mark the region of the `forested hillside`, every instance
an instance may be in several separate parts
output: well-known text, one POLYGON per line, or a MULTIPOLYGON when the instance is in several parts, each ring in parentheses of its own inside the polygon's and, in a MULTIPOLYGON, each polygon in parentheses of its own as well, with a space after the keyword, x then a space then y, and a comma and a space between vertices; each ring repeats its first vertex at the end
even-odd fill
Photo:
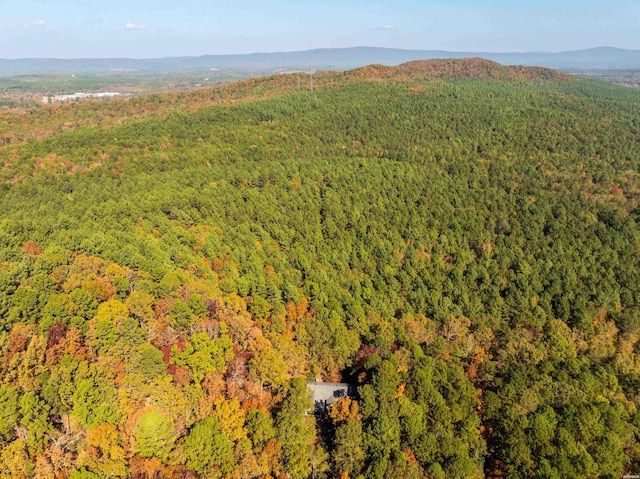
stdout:
POLYGON ((314 92, 305 91, 307 76, 283 75, 197 92, 58 106, 1 114, 0 122, 0 274, 0 478, 377 478, 606 478, 640 471, 640 92, 541 69, 513 68, 477 60, 416 62, 395 68, 374 66, 349 72, 317 75, 314 92), (316 379, 357 384, 358 397, 341 400, 322 418, 304 414, 311 407, 305 382, 316 379))

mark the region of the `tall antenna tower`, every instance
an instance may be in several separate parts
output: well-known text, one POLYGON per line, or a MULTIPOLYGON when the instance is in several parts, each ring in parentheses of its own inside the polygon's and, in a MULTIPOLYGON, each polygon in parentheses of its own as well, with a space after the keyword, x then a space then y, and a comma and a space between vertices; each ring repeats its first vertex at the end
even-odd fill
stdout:
POLYGON ((313 63, 311 60, 309 63, 309 67, 310 85, 310 91, 312 92, 314 91, 313 80, 313 63))

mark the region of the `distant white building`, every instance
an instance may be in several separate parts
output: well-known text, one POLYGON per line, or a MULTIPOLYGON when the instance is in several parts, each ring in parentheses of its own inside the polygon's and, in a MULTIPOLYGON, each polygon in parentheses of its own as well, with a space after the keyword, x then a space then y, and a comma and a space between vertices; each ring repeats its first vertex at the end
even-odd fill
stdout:
POLYGON ((107 98, 121 96, 125 94, 118 92, 77 92, 77 93, 61 95, 43 96, 42 100, 44 104, 59 102, 69 101, 92 98, 107 98))

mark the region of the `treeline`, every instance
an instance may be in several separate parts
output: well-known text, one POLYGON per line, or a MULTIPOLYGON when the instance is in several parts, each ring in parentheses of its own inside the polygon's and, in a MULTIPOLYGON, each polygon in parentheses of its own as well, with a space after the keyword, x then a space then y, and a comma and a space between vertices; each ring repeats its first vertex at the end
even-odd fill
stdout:
MULTIPOLYGON (((1 149, 0 241, 0 415, 0 477, 77 478, 109 477, 392 477, 469 478, 501 473, 504 477, 620 477, 640 463, 640 362, 640 239, 639 228, 640 96, 632 91, 585 80, 528 81, 518 73, 513 81, 475 79, 429 82, 354 81, 342 87, 222 106, 167 104, 162 117, 80 128, 1 149), (305 414, 310 406, 304 382, 317 379, 357 383, 359 397, 341 401, 319 421, 305 414)), ((272 94, 269 81, 254 80, 254 95, 272 94)), ((64 115, 94 107, 89 103, 71 108, 64 115)))

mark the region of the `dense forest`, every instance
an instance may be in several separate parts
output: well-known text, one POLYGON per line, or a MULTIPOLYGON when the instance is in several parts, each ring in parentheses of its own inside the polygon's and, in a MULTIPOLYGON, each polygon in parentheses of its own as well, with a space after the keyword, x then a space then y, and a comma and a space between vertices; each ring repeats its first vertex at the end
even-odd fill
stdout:
POLYGON ((373 66, 349 72, 317 74, 311 93, 306 75, 282 75, 195 91, 0 113, 0 226, 0 478, 84 479, 111 478, 509 478, 618 478, 640 469, 640 91, 537 69, 506 67, 482 60, 415 62, 395 68, 373 66), (346 382, 357 386, 357 395, 340 400, 320 418, 307 414, 312 405, 305 383, 313 380, 346 382))

